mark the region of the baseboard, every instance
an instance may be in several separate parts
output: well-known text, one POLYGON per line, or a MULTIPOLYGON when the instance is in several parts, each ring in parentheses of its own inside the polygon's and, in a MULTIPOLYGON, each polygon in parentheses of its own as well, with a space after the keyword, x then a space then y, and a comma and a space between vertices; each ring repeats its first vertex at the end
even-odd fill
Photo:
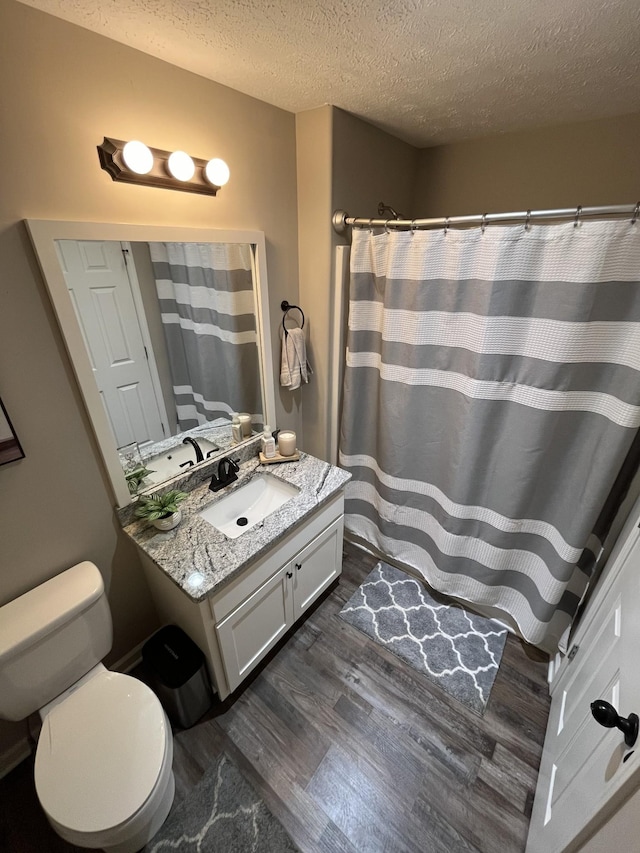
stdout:
POLYGON ((0 755, 0 779, 9 773, 31 754, 32 746, 29 738, 25 736, 2 753, 0 755))
POLYGON ((112 670, 124 673, 129 673, 142 662, 142 648, 147 641, 148 637, 140 643, 118 660, 112 663, 108 668, 112 670))

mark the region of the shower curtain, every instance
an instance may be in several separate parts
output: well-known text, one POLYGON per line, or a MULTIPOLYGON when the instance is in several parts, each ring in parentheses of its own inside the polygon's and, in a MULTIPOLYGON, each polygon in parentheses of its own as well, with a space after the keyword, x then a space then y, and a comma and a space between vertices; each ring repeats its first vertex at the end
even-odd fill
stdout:
POLYGON ((625 222, 584 222, 578 224, 519 226, 464 230, 375 233, 354 229, 351 262, 350 308, 339 463, 354 475, 346 491, 346 530, 394 561, 419 571, 435 590, 510 615, 526 640, 551 652, 571 622, 601 548, 593 530, 640 425, 640 223, 625 222))
POLYGON ((251 245, 245 244, 149 243, 150 251, 168 354, 179 428, 184 430, 221 418, 229 421, 233 412, 250 412, 254 424, 260 429, 263 421, 252 276, 251 245))

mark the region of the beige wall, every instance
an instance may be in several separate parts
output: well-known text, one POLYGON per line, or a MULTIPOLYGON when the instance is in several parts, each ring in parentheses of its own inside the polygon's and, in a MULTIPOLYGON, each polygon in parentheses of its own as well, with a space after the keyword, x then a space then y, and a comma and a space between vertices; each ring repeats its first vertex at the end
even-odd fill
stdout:
POLYGON ((414 205, 416 217, 444 216, 550 208, 635 203, 640 197, 640 161, 637 142, 640 132, 640 114, 494 136, 482 139, 435 147, 421 151, 414 205))
POLYGON ((360 119, 335 107, 327 106, 296 115, 298 171, 299 254, 300 260, 300 298, 309 322, 308 336, 310 359, 314 372, 310 385, 302 388, 304 448, 323 459, 329 459, 330 431, 330 403, 332 394, 341 391, 331 387, 331 325, 334 247, 347 241, 335 233, 330 222, 335 209, 343 209, 352 215, 377 215, 378 204, 381 200, 409 216, 419 151, 360 119))
POLYGON ((331 179, 333 148, 332 135, 334 108, 326 106, 296 115, 298 197, 299 259, 300 272, 299 303, 305 313, 309 362, 314 372, 309 383, 291 395, 302 400, 303 449, 321 459, 328 459, 328 429, 327 390, 329 378, 329 327, 331 268, 331 179))
MULTIPOLYGON (((95 561, 107 578, 116 634, 111 661, 133 648, 157 625, 135 550, 119 530, 112 509, 113 499, 23 223, 24 217, 258 229, 266 232, 272 326, 280 322, 280 299, 298 300, 295 146, 294 116, 13 1, 0 8, 0 148, 3 173, 0 205, 0 392, 26 453, 26 459, 0 467, 0 605, 82 558, 95 561), (99 168, 96 146, 106 134, 118 138, 140 138, 161 149, 183 148, 198 157, 221 156, 231 168, 231 180, 216 198, 115 183, 99 168)), ((22 726, 6 724, 0 730, 0 754, 22 734, 22 726)), ((278 420, 284 420, 285 409, 277 393, 278 420)), ((297 412, 287 413, 287 424, 297 427, 297 412)))

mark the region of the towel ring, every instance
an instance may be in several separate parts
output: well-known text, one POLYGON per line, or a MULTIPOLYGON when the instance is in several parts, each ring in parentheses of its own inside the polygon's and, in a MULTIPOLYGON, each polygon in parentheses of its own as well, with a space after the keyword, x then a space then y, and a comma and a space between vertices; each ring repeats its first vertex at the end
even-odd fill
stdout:
POLYGON ((293 309, 299 311, 301 316, 302 320, 300 327, 301 329, 304 328, 305 318, 304 313, 300 307, 296 305, 288 303, 287 299, 281 302, 281 309, 284 313, 282 320, 282 325, 285 335, 288 336, 288 331, 285 325, 285 321, 289 311, 293 309))

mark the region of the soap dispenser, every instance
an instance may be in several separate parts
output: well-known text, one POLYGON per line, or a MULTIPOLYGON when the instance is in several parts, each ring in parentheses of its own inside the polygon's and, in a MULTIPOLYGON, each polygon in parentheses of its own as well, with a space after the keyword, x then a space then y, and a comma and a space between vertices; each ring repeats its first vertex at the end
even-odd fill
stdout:
POLYGON ((242 426, 238 414, 234 414, 232 418, 231 424, 232 438, 234 442, 238 443, 243 440, 243 435, 242 426))
POLYGON ((274 439, 269 425, 265 424, 261 442, 261 449, 265 458, 273 458, 276 454, 275 440, 274 439))

